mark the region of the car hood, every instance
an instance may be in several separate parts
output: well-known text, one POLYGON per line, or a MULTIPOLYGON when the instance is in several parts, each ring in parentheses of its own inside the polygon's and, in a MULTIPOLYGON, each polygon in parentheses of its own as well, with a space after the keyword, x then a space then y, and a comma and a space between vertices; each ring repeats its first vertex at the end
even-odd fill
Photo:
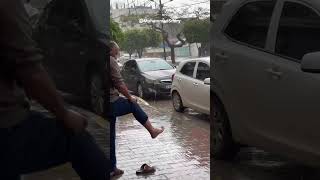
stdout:
POLYGON ((171 80, 172 75, 175 73, 176 69, 171 69, 173 70, 167 70, 151 71, 142 73, 142 75, 143 75, 150 78, 155 79, 165 79, 170 78, 171 80))
POLYGON ((109 1, 102 0, 84 0, 85 4, 86 3, 89 15, 91 20, 92 20, 95 32, 97 36, 98 40, 107 45, 109 37, 108 31, 108 27, 109 21, 108 14, 107 10, 109 9, 109 1))

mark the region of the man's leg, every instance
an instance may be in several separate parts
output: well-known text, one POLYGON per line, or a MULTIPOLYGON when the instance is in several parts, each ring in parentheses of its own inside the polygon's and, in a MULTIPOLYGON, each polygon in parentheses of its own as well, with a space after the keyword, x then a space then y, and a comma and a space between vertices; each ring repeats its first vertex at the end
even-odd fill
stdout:
POLYGON ((115 143, 116 139, 116 117, 112 116, 111 118, 110 116, 110 154, 111 166, 112 172, 116 167, 117 162, 116 159, 116 141, 115 143))
POLYGON ((14 160, 10 158, 13 156, 10 153, 10 133, 11 129, 0 128, 0 170, 1 168, 0 175, 0 179, 9 180, 20 180, 20 177, 17 166, 16 167, 13 163, 9 163, 14 160))
POLYGON ((44 170, 51 167, 62 164, 66 162, 71 162, 73 167, 80 176, 82 180, 103 180, 107 179, 107 175, 108 161, 103 153, 99 148, 92 137, 86 132, 75 135, 68 132, 52 118, 48 118, 39 113, 33 112, 28 120, 24 122, 10 132, 9 144, 10 157, 6 163, 10 166, 6 170, 10 171, 14 170, 11 174, 27 174, 35 171, 44 170))
POLYGON ((141 123, 143 125, 147 122, 148 118, 147 114, 143 111, 141 107, 136 103, 129 102, 128 100, 122 97, 121 96, 118 100, 113 103, 112 104, 112 110, 114 111, 113 114, 117 117, 125 115, 132 113, 137 121, 141 123))
POLYGON ((149 120, 147 115, 144 111, 140 106, 139 104, 135 103, 133 103, 124 98, 120 97, 118 100, 111 104, 114 112, 114 115, 118 117, 119 116, 125 115, 131 113, 134 115, 135 119, 147 129, 150 134, 152 138, 156 138, 157 136, 163 132, 164 128, 162 127, 161 129, 155 128, 154 128, 149 120))

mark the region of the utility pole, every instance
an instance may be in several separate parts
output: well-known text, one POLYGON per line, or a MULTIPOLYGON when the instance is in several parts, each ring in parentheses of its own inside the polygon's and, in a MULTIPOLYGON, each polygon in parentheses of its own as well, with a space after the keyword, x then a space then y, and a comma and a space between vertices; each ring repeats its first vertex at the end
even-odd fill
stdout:
MULTIPOLYGON (((163 15, 163 5, 161 1, 162 0, 159 0, 160 15, 161 23, 161 29, 163 32, 163 21, 162 23, 163 15)), ((166 49, 164 37, 163 33, 162 31, 163 42, 163 46, 164 56, 164 60, 166 60, 166 49)))
MULTIPOLYGON (((165 39, 163 32, 164 28, 163 30, 163 21, 162 23, 163 15, 163 11, 164 3, 163 5, 161 0, 159 0, 159 6, 160 10, 159 14, 160 12, 161 27, 162 33, 161 31, 163 42, 163 46, 164 58, 166 61, 166 52, 165 41, 164 37, 165 39)), ((155 0, 149 0, 151 1, 156 3, 155 0)), ((169 0, 171 1, 173 0, 169 0)))

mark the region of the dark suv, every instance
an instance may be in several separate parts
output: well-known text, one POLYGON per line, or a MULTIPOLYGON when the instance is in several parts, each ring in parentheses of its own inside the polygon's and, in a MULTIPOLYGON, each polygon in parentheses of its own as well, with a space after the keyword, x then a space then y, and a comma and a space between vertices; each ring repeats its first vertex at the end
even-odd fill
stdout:
POLYGON ((104 87, 105 77, 103 74, 106 66, 107 50, 107 42, 108 38, 107 31, 107 26, 108 20, 106 10, 108 8, 106 2, 97 0, 52 0, 45 8, 34 31, 34 38, 42 49, 45 56, 44 64, 56 84, 58 89, 66 93, 74 95, 90 105, 96 114, 102 114, 103 110, 104 87))

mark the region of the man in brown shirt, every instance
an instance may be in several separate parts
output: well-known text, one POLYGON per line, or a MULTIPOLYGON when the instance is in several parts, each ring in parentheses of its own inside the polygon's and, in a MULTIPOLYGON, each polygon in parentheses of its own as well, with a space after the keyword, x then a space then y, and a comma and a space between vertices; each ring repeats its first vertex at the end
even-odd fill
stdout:
POLYGON ((164 131, 164 127, 158 128, 154 128, 151 123, 147 115, 141 108, 137 103, 137 101, 129 92, 127 86, 126 86, 120 73, 120 69, 116 60, 119 53, 119 47, 116 42, 110 41, 110 71, 111 85, 110 92, 111 112, 107 115, 110 120, 110 135, 111 141, 110 145, 111 153, 110 151, 111 163, 113 171, 110 175, 115 176, 123 174, 123 170, 118 169, 116 163, 115 139, 116 135, 115 134, 115 130, 116 126, 115 125, 117 117, 132 113, 137 121, 138 121, 147 129, 150 134, 152 138, 155 138, 164 131), (120 97, 119 95, 121 93, 127 98, 120 97))
POLYGON ((0 180, 7 180, 19 179, 20 175, 32 172, 38 170, 43 170, 52 166, 67 162, 71 162, 73 167, 83 180, 103 180, 107 179, 107 159, 89 134, 85 130, 87 123, 87 119, 78 113, 70 110, 65 107, 63 100, 41 64, 42 56, 40 52, 36 47, 31 37, 32 30, 29 21, 27 13, 21 0, 0 0, 0 21, 1 25, 0 32, 0 139, 0 180), (49 118, 41 113, 30 110, 30 106, 27 100, 27 96, 37 101, 53 114, 56 118, 49 118))

